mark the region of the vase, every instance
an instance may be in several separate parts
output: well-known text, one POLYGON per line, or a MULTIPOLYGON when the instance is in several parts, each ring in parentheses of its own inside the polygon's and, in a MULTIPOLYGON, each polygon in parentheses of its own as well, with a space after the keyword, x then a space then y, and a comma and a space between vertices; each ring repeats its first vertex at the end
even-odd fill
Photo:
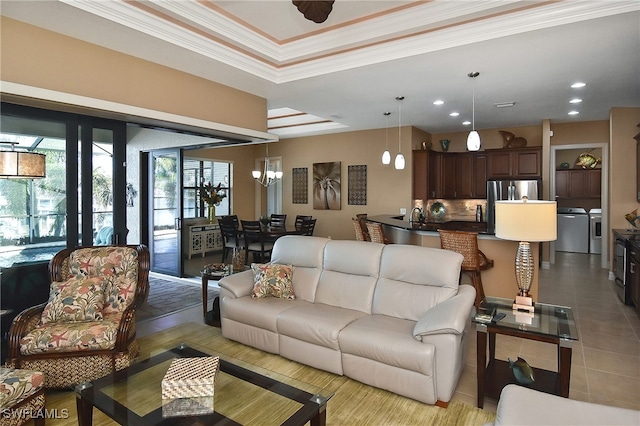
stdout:
POLYGON ((440 142, 443 152, 447 152, 449 147, 450 141, 445 139, 441 140, 440 141, 440 142))
POLYGON ((209 205, 208 208, 208 217, 209 223, 217 223, 215 208, 215 205, 209 205))
POLYGON ((245 262, 245 250, 240 248, 235 248, 233 249, 232 260, 232 271, 235 272, 242 271, 244 270, 245 262))

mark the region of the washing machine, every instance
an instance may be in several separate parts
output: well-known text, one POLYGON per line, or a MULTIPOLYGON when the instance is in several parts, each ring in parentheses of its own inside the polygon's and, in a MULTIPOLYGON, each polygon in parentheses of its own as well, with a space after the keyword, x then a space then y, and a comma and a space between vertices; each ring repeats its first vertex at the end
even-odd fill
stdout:
POLYGON ((557 215, 557 230, 556 251, 582 253, 589 253, 589 217, 585 208, 558 208, 557 215))
POLYGON ((588 213, 589 219, 589 253, 596 254, 602 254, 602 214, 601 209, 590 209, 588 213))

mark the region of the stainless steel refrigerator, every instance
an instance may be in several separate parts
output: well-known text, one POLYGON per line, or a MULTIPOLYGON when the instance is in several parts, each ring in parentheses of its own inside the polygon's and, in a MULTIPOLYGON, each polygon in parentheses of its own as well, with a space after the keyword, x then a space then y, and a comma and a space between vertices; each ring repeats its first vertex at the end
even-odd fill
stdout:
POLYGON ((530 199, 535 200, 540 199, 541 193, 541 180, 489 180, 487 183, 487 209, 486 216, 488 233, 492 234, 495 233, 495 202, 502 200, 520 200, 524 195, 530 199))

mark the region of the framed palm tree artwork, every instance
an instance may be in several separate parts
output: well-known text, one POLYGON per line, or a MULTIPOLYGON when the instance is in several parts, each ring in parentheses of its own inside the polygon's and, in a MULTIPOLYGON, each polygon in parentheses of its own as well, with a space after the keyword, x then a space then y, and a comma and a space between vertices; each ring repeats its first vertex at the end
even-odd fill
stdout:
POLYGON ((341 210, 341 162, 328 162, 324 163, 313 163, 313 208, 324 210, 341 210))

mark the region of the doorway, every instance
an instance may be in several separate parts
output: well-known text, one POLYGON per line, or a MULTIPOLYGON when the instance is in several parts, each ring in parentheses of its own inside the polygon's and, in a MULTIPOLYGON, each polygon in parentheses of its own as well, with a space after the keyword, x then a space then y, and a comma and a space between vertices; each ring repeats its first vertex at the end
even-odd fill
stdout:
MULTIPOLYGON (((572 152, 588 152, 594 150, 601 152, 601 196, 599 202, 601 210, 601 229, 609 230, 608 207, 608 178, 609 174, 608 147, 608 143, 593 143, 591 144, 557 145, 550 147, 550 170, 552 171, 550 182, 550 195, 557 199, 558 190, 555 170, 560 169, 563 162, 567 162, 569 167, 573 167, 575 160, 567 161, 559 161, 563 153, 572 152)), ((609 232, 601 232, 601 249, 600 260, 601 268, 609 269, 609 232)), ((550 262, 555 264, 556 243, 552 241, 550 253, 550 262)), ((597 201, 594 200, 585 200, 585 211, 597 206, 589 204, 597 201)))
POLYGON ((167 149, 163 150, 151 151, 148 158, 149 184, 148 210, 149 214, 149 242, 151 258, 151 271, 174 276, 182 276, 182 253, 181 238, 183 202, 181 186, 182 166, 182 149, 167 149))

